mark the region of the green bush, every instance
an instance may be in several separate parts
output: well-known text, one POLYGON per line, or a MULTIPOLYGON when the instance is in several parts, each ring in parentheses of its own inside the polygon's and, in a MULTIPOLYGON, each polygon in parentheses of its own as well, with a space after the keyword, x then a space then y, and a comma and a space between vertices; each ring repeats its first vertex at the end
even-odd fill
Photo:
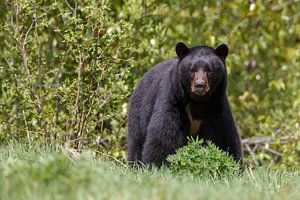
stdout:
POLYGON ((173 172, 178 173, 187 172, 202 177, 206 176, 210 176, 214 178, 236 175, 239 173, 240 167, 234 160, 234 159, 225 152, 219 149, 212 142, 208 142, 206 146, 203 146, 203 140, 194 139, 190 139, 188 145, 181 148, 175 154, 168 156, 167 160, 170 164, 170 168, 173 172))
POLYGON ((0 37, 1 54, 0 81, 0 131, 0 140, 8 140, 12 138, 20 139, 24 138, 47 143, 57 142, 81 149, 85 146, 105 149, 110 152, 111 146, 118 142, 124 142, 116 135, 120 127, 111 128, 114 120, 124 121, 126 117, 120 108, 127 99, 130 93, 126 84, 130 71, 130 62, 132 58, 130 51, 132 43, 128 33, 132 32, 132 25, 122 20, 115 21, 110 14, 109 4, 105 1, 92 1, 86 0, 79 3, 64 1, 17 1, 13 3, 3 2, 1 12, 0 37))

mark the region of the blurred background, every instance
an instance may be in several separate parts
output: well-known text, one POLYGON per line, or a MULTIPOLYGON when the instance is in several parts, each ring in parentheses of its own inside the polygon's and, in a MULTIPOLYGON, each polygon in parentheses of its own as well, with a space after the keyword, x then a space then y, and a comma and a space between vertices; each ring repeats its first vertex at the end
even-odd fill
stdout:
POLYGON ((234 116, 242 138, 246 161, 252 165, 263 165, 279 168, 299 168, 300 160, 299 126, 300 120, 300 6, 299 0, 259 1, 248 1, 236 0, 232 1, 168 0, 118 0, 104 1, 88 0, 78 1, 70 0, 52 1, 20 0, 16 1, 0 0, 0 140, 2 144, 14 141, 26 141, 50 145, 58 144, 79 150, 88 149, 100 155, 111 156, 122 161, 126 158, 127 114, 130 95, 144 73, 154 65, 164 60, 176 57, 175 46, 178 41, 182 41, 189 45, 207 45, 215 47, 222 43, 228 44, 230 51, 227 61, 228 73, 228 94, 234 116))

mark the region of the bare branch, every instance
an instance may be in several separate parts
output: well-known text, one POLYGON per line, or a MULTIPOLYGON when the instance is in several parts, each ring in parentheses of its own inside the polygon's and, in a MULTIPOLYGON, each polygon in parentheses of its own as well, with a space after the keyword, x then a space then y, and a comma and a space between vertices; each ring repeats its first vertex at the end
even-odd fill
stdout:
MULTIPOLYGON (((243 139, 242 141, 242 145, 249 144, 247 145, 253 146, 251 145, 262 144, 278 144, 276 141, 276 138, 270 137, 262 137, 258 138, 253 138, 243 139)), ((285 144, 289 142, 293 142, 300 141, 300 137, 292 136, 286 136, 279 138, 280 142, 279 144, 284 144, 285 144)))

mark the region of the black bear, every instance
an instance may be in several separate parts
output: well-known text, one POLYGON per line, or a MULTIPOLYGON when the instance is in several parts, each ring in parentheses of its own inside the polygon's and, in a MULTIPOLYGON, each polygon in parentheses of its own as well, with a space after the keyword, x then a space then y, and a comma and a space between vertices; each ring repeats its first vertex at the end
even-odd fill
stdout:
POLYGON ((221 149, 229 153, 237 162, 242 163, 242 155, 240 138, 233 118, 226 93, 227 75, 225 60, 228 54, 228 45, 222 44, 215 49, 207 46, 197 46, 189 48, 183 43, 179 42, 176 46, 176 53, 179 59, 172 59, 158 64, 144 75, 131 97, 128 122, 128 163, 131 164, 137 162, 159 166, 166 164, 166 157, 170 154, 174 154, 177 149, 187 144, 187 136, 202 138, 206 141, 210 140, 221 149))

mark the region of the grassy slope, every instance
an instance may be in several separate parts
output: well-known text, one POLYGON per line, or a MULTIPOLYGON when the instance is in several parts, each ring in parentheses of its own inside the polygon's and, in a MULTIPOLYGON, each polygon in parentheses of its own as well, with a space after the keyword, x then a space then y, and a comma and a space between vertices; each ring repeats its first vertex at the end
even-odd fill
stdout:
POLYGON ((64 154, 54 150, 50 150, 46 148, 32 147, 21 145, 14 145, 0 148, 0 199, 98 199, 171 199, 231 199, 300 199, 300 176, 289 172, 271 171, 260 169, 253 171, 253 176, 247 173, 241 177, 231 178, 219 180, 203 179, 198 179, 190 175, 180 176, 173 175, 167 170, 137 170, 129 169, 123 166, 119 166, 114 163, 98 160, 94 160, 86 156, 78 160, 72 159, 64 154))

